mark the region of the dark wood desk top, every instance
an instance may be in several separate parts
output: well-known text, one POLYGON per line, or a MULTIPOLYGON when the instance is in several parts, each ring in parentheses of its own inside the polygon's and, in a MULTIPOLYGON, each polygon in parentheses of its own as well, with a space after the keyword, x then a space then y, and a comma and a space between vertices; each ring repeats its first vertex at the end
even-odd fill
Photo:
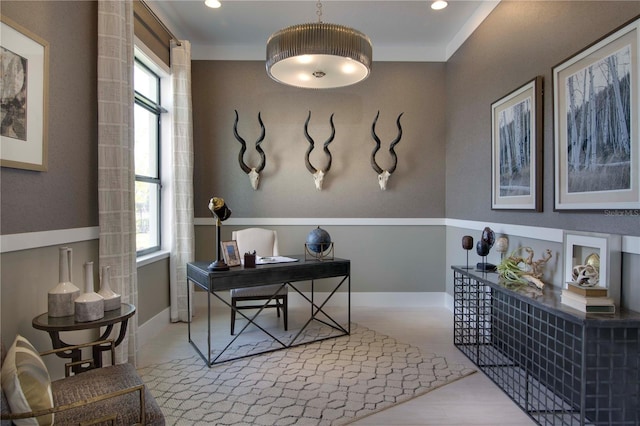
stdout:
POLYGON ((320 260, 313 259, 305 260, 305 255, 293 255, 286 257, 297 258, 298 262, 279 263, 258 265, 254 268, 246 268, 242 266, 235 266, 226 271, 208 271, 209 262, 198 261, 187 264, 187 277, 201 287, 213 291, 226 290, 236 288, 310 280, 350 275, 350 260, 337 258, 320 260))
POLYGON ((82 330, 103 327, 117 323, 129 318, 135 314, 136 308, 133 304, 122 303, 120 309, 116 309, 109 311, 105 311, 104 317, 95 321, 83 322, 79 322, 75 321, 75 316, 72 315, 63 317, 49 317, 46 312, 34 318, 31 325, 36 329, 47 331, 67 331, 82 330))

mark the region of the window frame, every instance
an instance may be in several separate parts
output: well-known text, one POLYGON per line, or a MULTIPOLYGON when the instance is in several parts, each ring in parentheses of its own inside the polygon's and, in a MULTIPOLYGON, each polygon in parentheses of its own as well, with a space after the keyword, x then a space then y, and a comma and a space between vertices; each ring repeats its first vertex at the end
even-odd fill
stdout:
MULTIPOLYGON (((157 95, 158 103, 137 92, 134 84, 134 108, 138 106, 143 108, 156 116, 155 124, 156 128, 156 166, 157 176, 138 175, 134 170, 135 178, 135 182, 142 182, 156 185, 157 206, 156 207, 157 214, 156 221, 157 239, 156 244, 150 247, 140 250, 136 246, 136 256, 139 258, 162 250, 165 238, 163 230, 165 200, 163 194, 165 174, 162 172, 167 169, 163 167, 163 145, 168 138, 163 137, 166 128, 163 124, 164 119, 163 114, 169 111, 162 106, 162 96, 164 91, 163 82, 168 76, 158 71, 163 71, 160 69, 156 70, 156 63, 147 57, 140 51, 136 47, 134 59, 134 66, 140 66, 147 72, 157 79, 157 95)), ((138 234, 136 228, 136 240, 138 234)))

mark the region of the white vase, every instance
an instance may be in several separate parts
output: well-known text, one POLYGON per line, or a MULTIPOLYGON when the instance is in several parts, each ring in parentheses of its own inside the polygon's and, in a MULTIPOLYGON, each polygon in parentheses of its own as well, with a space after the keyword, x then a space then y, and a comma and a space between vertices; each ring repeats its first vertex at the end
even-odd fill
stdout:
POLYGON ((77 322, 85 322, 98 320, 104 317, 104 298, 94 291, 93 266, 93 262, 88 262, 84 264, 85 293, 81 294, 75 301, 75 318, 77 322))
POLYGON ((72 266, 72 249, 67 247, 59 247, 59 281, 57 285, 48 292, 48 316, 53 317, 61 317, 74 315, 74 301, 80 294, 80 289, 71 282, 72 266))
POLYGON ((104 301, 104 310, 109 311, 119 309, 121 304, 121 295, 114 292, 110 287, 110 269, 111 267, 107 265, 102 267, 101 271, 100 280, 100 288, 98 294, 103 297, 104 301))

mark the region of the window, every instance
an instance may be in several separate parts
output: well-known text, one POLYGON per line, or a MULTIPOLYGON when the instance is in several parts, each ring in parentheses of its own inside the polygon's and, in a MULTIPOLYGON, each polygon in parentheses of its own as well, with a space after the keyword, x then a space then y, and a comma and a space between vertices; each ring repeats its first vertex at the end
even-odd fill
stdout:
POLYGON ((134 86, 135 94, 134 117, 135 139, 135 203, 136 225, 136 248, 138 256, 161 250, 161 192, 162 188, 161 173, 161 114, 166 111, 161 105, 161 77, 136 58, 134 69, 134 86))

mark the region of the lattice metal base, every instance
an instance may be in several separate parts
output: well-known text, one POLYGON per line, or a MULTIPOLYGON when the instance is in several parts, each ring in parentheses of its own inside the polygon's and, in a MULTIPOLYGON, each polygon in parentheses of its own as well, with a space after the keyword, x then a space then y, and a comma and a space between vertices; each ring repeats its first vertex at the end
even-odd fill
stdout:
POLYGON ((495 274, 475 274, 461 268, 454 268, 454 344, 490 378, 532 418, 541 425, 640 425, 640 316, 632 314, 622 317, 601 317, 593 319, 570 314, 556 307, 553 295, 539 295, 535 298, 510 290, 499 284, 495 274))

